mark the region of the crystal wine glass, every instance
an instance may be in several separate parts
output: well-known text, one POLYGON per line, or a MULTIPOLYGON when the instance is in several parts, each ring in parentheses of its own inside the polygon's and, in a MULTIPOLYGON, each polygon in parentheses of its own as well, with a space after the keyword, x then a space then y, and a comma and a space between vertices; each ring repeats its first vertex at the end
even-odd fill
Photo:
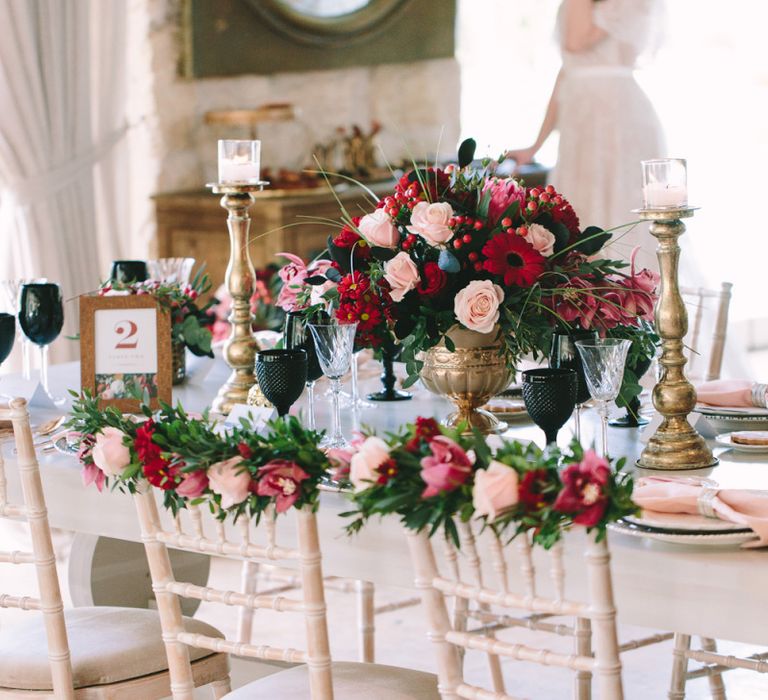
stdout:
POLYGON ((522 372, 522 394, 526 408, 532 420, 544 431, 547 445, 556 444, 558 431, 568 420, 573 413, 577 394, 577 376, 574 369, 541 368, 522 372))
POLYGON ((339 396, 341 388, 341 379, 349 371, 351 362, 357 323, 347 324, 333 323, 329 324, 308 324, 314 340, 318 359, 323 372, 330 379, 333 392, 333 413, 331 434, 325 437, 320 443, 320 447, 339 448, 345 448, 350 446, 341 431, 339 396))
POLYGON ((351 400, 353 409, 358 410, 364 408, 372 408, 374 405, 360 396, 359 387, 358 362, 361 351, 354 351, 351 362, 351 400))
POLYGON ((179 257, 177 258, 160 258, 147 261, 147 266, 150 279, 166 283, 177 283, 182 286, 188 284, 192 269, 195 263, 195 258, 190 257, 186 258, 179 257))
POLYGON ((574 434, 577 440, 581 440, 580 414, 585 402, 590 399, 589 389, 586 382, 581 357, 575 345, 575 341, 582 340, 589 341, 598 339, 597 331, 591 330, 572 330, 567 332, 555 331, 552 338, 552 344, 549 356, 549 366, 553 368, 566 368, 575 370, 577 375, 577 389, 576 404, 574 414, 574 434))
POLYGON ((602 455, 607 457, 607 433, 609 404, 617 398, 621 386, 627 354, 631 344, 631 340, 609 338, 599 339, 593 340, 580 340, 575 343, 582 359, 586 379, 590 394, 597 403, 601 421, 601 441, 602 455))
POLYGON ((48 368, 48 347, 59 335, 63 326, 64 317, 61 290, 58 284, 52 283, 31 283, 22 286, 20 297, 19 324, 25 336, 40 349, 40 377, 43 388, 50 395, 48 368))
POLYGON ((303 313, 299 311, 289 311, 286 315, 284 330, 284 346, 288 349, 303 349, 307 354, 307 378, 306 383, 308 403, 308 415, 307 426, 311 431, 316 429, 314 387, 317 380, 323 376, 323 371, 319 363, 314 340, 303 313))
POLYGON ((272 349, 257 352, 255 360, 255 371, 262 393, 276 408, 279 416, 285 416, 294 402, 298 399, 303 391, 307 376, 307 353, 302 349, 272 349))

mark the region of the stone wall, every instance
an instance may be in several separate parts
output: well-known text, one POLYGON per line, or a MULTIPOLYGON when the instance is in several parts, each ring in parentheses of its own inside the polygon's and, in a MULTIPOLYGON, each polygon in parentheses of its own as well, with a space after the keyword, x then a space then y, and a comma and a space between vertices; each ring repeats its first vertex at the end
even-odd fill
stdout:
POLYGON ((147 83, 134 82, 134 90, 142 92, 150 107, 145 124, 150 133, 151 155, 157 165, 153 192, 199 188, 216 175, 216 139, 221 138, 248 138, 248 133, 205 125, 202 117, 208 110, 256 107, 264 103, 287 102, 294 104, 300 115, 295 123, 264 124, 258 133, 262 143, 262 162, 269 167, 301 167, 311 163, 312 145, 332 138, 336 128, 358 124, 366 131, 374 119, 385 126, 377 139, 391 163, 410 156, 433 156, 438 150, 443 156, 455 151, 459 135, 460 70, 455 59, 327 71, 213 79, 190 80, 179 78, 180 40, 180 0, 135 0, 136 11, 145 17, 148 39, 140 38, 143 60, 147 65, 147 83))

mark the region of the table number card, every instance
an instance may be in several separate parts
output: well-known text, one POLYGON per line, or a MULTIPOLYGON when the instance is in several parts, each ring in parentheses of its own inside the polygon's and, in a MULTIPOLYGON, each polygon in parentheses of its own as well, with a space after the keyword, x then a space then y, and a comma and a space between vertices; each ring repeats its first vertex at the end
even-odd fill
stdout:
POLYGON ((81 348, 81 387, 90 391, 100 398, 100 405, 113 405, 125 412, 138 411, 142 396, 149 395, 153 409, 159 406, 159 400, 171 403, 171 336, 169 315, 158 306, 154 298, 147 296, 96 296, 82 295, 80 300, 81 348))

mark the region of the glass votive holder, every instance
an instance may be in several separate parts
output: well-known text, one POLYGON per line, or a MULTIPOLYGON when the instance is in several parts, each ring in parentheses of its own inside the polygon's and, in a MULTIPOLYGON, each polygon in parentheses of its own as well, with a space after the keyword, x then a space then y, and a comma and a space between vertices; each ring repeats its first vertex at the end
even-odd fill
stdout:
POLYGON ((643 176, 643 208, 648 209, 681 209, 688 207, 687 178, 687 165, 685 159, 674 159, 670 158, 641 161, 643 176))
POLYGON ((218 180, 220 184, 230 183, 235 184, 258 184, 260 180, 260 140, 218 140, 218 180))

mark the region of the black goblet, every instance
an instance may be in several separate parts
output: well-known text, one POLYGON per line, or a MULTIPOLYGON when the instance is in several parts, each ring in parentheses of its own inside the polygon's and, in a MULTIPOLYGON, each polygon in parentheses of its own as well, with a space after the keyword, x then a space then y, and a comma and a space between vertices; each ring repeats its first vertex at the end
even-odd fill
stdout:
POLYGON ((386 342, 381 348, 381 355, 383 371, 380 376, 384 389, 378 392, 368 394, 367 398, 374 401, 397 401, 410 400, 413 396, 408 392, 402 391, 395 388, 396 379, 393 368, 393 362, 399 353, 400 348, 391 342, 386 342))
POLYGON ((10 354, 12 350, 15 337, 15 318, 12 314, 6 313, 0 313, 0 364, 5 361, 10 354))
POLYGON ((303 349, 307 354, 307 374, 306 385, 308 396, 308 429, 315 430, 314 385, 323 375, 316 352, 314 339, 307 325, 307 320, 302 311, 291 311, 286 314, 284 329, 284 348, 289 349, 303 349))
POLYGON ((146 262, 141 260, 115 260, 112 264, 110 275, 110 280, 122 284, 129 284, 135 282, 142 282, 148 280, 148 270, 146 262))
POLYGON ((274 349, 257 352, 255 362, 255 371, 262 393, 276 408, 280 416, 286 415, 292 405, 302 394, 307 377, 307 352, 302 349, 274 349))
POLYGON ((40 373, 41 383, 46 392, 50 394, 48 379, 48 345, 58 337, 63 326, 63 312, 62 295, 59 285, 52 283, 31 283, 22 286, 20 297, 19 324, 25 336, 40 348, 40 373))
POLYGON ((574 369, 541 368, 522 372, 522 392, 525 405, 530 417, 545 433, 547 445, 556 443, 558 431, 568 420, 575 408, 577 392, 577 375, 574 369))

